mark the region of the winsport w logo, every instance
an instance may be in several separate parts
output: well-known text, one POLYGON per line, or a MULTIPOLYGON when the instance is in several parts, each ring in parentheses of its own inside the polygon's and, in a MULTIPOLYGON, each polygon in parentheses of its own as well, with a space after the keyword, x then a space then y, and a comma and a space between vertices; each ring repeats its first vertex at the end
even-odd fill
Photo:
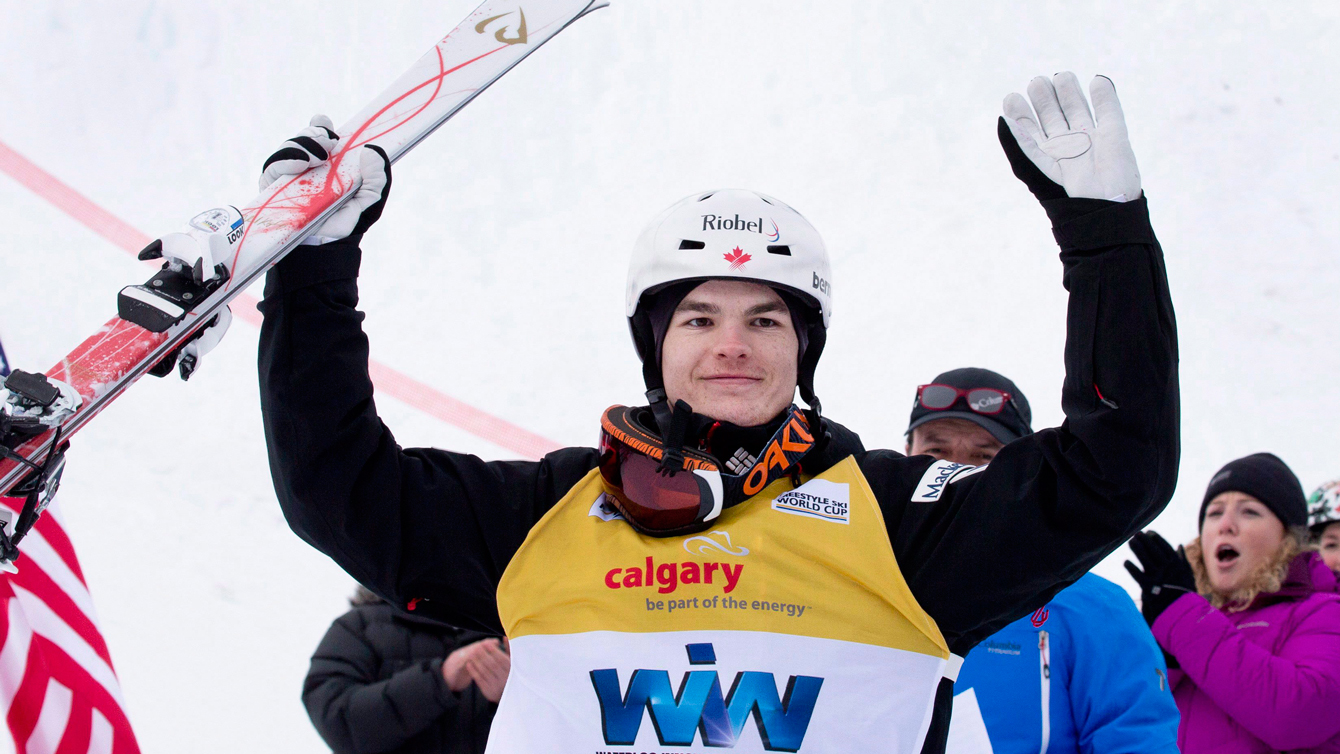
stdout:
POLYGON ((707 748, 733 748, 739 740, 747 722, 753 718, 765 751, 798 752, 802 746, 824 679, 820 676, 789 675, 783 691, 779 691, 776 676, 771 672, 747 671, 737 672, 725 695, 718 671, 709 668, 717 662, 713 643, 686 644, 690 666, 696 668, 684 674, 676 692, 667 670, 634 669, 625 688, 620 684, 618 669, 607 668, 590 671, 590 677, 600 706, 602 734, 607 745, 635 746, 643 718, 650 716, 660 746, 692 746, 696 735, 707 748))
POLYGON ((687 553, 697 555, 713 555, 719 552, 734 556, 744 556, 749 554, 749 549, 742 546, 733 546, 729 533, 723 530, 716 530, 707 535, 700 535, 688 538, 682 544, 687 553), (712 538, 719 535, 724 540, 724 544, 712 538))

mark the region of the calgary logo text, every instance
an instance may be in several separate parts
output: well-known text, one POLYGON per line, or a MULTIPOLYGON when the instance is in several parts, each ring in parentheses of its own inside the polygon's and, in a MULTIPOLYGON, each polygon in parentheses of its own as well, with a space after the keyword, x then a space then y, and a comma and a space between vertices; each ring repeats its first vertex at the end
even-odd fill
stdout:
POLYGON ((647 587, 657 587, 658 593, 667 594, 675 591, 680 584, 713 584, 715 575, 720 571, 721 577, 717 583, 724 581, 723 593, 730 594, 739 583, 744 565, 713 562, 699 564, 695 562, 656 564, 651 556, 645 558, 645 565, 611 569, 604 576, 605 585, 611 589, 647 587))
MULTIPOLYGON (((634 745, 645 711, 651 716, 653 727, 661 746, 691 746, 697 733, 705 747, 734 747, 751 715, 766 751, 796 752, 801 748, 824 678, 808 676, 790 676, 783 693, 779 693, 774 674, 754 671, 737 672, 728 693, 724 695, 717 670, 693 670, 684 674, 676 695, 667 670, 633 670, 626 692, 621 687, 616 669, 602 669, 589 672, 600 705, 603 737, 607 745, 634 745)), ((686 644, 690 665, 715 665, 716 661, 713 643, 686 644)))

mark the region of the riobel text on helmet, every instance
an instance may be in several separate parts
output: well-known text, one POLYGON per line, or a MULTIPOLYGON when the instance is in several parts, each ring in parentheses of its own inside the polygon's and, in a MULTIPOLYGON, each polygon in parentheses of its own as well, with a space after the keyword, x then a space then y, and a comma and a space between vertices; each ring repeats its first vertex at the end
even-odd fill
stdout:
POLYGON ((764 222, 762 218, 755 220, 744 220, 736 213, 733 218, 720 216, 713 214, 703 214, 702 219, 703 223, 702 230, 735 230, 753 232, 763 234, 764 222))

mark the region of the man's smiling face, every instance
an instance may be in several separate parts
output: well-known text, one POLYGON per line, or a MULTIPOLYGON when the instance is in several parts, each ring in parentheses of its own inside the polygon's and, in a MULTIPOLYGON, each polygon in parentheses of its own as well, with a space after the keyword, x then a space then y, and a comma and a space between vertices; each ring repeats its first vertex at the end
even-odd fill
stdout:
POLYGON ((689 403, 697 413, 741 426, 755 426, 769 421, 792 403, 797 382, 799 342, 786 304, 774 289, 758 283, 715 279, 698 285, 680 302, 673 315, 662 344, 661 363, 663 381, 671 404, 680 399, 689 403))

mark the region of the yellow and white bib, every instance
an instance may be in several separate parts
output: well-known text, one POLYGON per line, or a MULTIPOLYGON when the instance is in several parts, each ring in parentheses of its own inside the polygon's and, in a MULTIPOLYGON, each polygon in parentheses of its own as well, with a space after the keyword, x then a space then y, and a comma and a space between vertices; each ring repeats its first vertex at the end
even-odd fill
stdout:
POLYGON ((781 479, 748 501, 725 511, 708 532, 671 539, 638 534, 604 503, 601 475, 593 470, 533 528, 505 571, 498 590, 498 611, 511 642, 512 671, 491 730, 488 752, 705 752, 728 748, 741 752, 918 752, 929 724, 935 692, 950 654, 937 626, 914 600, 897 566, 876 500, 854 459, 850 458, 796 488, 781 479))

